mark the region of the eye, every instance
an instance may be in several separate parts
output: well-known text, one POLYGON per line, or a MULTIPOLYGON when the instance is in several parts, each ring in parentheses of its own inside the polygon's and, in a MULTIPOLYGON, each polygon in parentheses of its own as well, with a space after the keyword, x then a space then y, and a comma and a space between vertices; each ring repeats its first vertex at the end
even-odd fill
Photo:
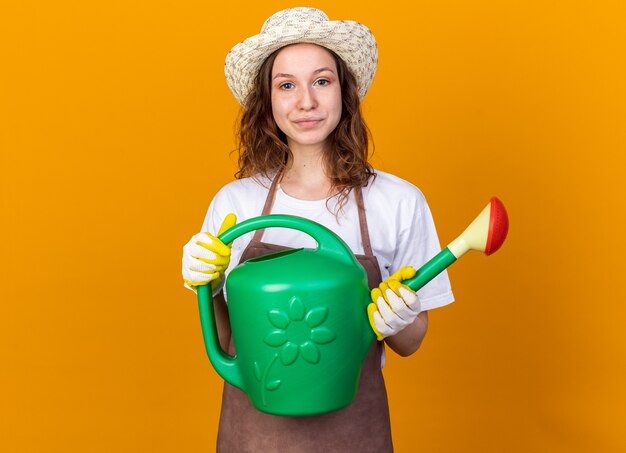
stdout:
POLYGON ((282 83, 284 84, 279 85, 279 89, 280 88, 284 90, 289 90, 293 89, 294 86, 293 83, 289 82, 282 83))
POLYGON ((320 86, 326 86, 330 84, 330 81, 326 79, 319 79, 314 83, 320 86))

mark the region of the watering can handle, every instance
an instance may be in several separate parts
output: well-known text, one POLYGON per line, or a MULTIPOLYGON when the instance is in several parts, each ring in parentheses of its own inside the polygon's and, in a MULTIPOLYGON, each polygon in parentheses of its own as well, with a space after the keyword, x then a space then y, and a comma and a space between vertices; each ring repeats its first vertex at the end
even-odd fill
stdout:
POLYGON ((276 227, 288 228, 298 230, 303 232, 315 239, 318 245, 315 253, 320 253, 346 263, 351 264, 358 263, 348 245, 331 230, 315 222, 308 219, 291 215, 272 214, 251 218, 237 224, 218 236, 221 241, 226 244, 230 243, 235 239, 247 233, 255 230, 276 227))
POLYGON ((237 365, 237 357, 229 355, 223 351, 219 342, 215 317, 213 296, 212 295, 211 284, 203 285, 197 287, 197 292, 203 337, 207 354, 212 364, 215 369, 225 381, 238 388, 244 390, 243 380, 237 365))
MULTIPOLYGON (((273 214, 251 218, 235 225, 217 237, 226 244, 251 231, 272 227, 280 227, 294 229, 305 232, 317 241, 318 246, 315 253, 319 253, 351 265, 359 265, 357 261, 347 244, 327 228, 315 222, 297 216, 273 214)), ((224 352, 219 343, 216 324, 211 285, 197 286, 197 292, 203 336, 207 354, 213 366, 220 376, 232 385, 245 391, 242 377, 238 365, 237 356, 232 356, 224 352)))

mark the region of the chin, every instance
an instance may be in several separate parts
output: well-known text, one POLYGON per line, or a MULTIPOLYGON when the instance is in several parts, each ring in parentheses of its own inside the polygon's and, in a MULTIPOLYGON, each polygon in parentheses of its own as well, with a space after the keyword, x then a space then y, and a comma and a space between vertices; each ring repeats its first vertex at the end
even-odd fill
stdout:
POLYGON ((302 146, 312 146, 310 147, 317 146, 322 146, 326 144, 326 140, 315 140, 307 141, 303 140, 303 141, 294 140, 293 143, 302 146))
POLYGON ((309 146, 322 145, 326 143, 330 134, 318 134, 306 136, 302 136, 299 134, 294 134, 294 136, 291 140, 295 143, 300 145, 309 146))

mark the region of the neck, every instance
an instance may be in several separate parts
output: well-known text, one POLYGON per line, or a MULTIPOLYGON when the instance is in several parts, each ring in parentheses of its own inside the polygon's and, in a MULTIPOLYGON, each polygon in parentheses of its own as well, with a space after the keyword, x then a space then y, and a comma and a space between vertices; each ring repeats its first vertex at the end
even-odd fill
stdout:
POLYGON ((288 195, 305 200, 317 200, 327 198, 331 195, 331 182, 325 171, 323 156, 323 148, 319 146, 314 147, 300 146, 295 147, 291 147, 292 157, 288 163, 280 183, 282 188, 288 195))

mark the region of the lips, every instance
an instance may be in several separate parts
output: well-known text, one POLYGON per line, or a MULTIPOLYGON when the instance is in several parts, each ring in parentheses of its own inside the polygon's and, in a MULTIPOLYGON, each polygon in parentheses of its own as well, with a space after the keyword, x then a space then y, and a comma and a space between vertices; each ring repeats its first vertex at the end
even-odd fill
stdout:
POLYGON ((302 118, 294 121, 293 122, 302 128, 311 128, 316 126, 324 120, 321 118, 302 118))

